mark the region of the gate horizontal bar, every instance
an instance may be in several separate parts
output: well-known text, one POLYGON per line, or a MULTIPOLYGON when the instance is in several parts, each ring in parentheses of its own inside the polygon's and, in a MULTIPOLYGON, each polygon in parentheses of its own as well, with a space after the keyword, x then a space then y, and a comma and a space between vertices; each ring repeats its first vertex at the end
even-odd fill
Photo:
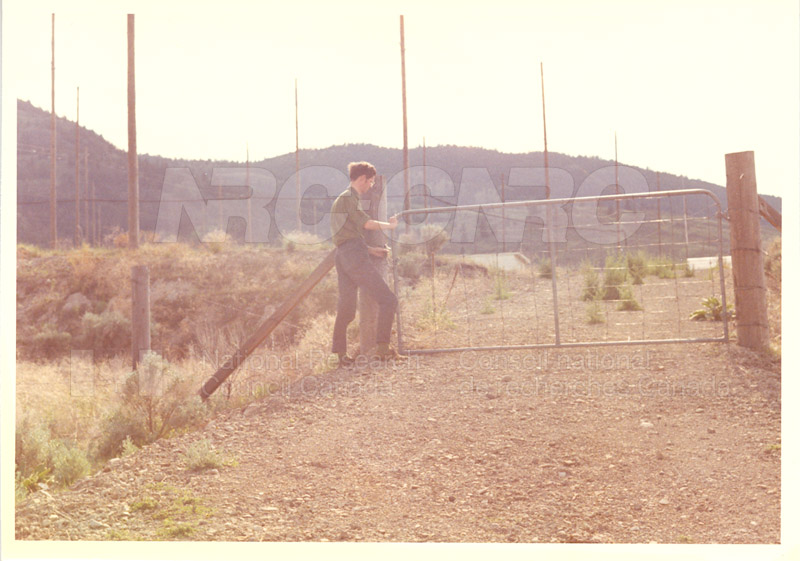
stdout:
POLYGON ((602 346, 606 347, 615 346, 647 345, 658 344, 693 343, 725 343, 729 341, 724 337, 718 338, 667 339, 653 340, 613 341, 584 342, 552 344, 518 345, 498 346, 472 347, 467 347, 436 349, 405 349, 399 354, 411 355, 434 354, 473 351, 496 351, 540 349, 590 347, 602 346))
POLYGON ((578 202, 616 200, 639 199, 696 195, 709 195, 721 211, 722 205, 716 194, 706 189, 685 189, 654 192, 631 193, 582 197, 576 197, 557 199, 540 199, 494 203, 476 204, 457 206, 435 207, 405 210, 396 214, 397 219, 410 215, 441 213, 465 210, 471 211, 488 210, 499 208, 508 208, 543 205, 561 205, 578 202))

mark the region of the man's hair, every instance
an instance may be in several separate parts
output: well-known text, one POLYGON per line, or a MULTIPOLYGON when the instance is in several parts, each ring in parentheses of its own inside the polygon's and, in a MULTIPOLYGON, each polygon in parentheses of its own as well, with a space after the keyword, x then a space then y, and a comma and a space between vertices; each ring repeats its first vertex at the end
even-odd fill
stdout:
POLYGON ((366 175, 368 179, 376 176, 377 172, 375 167, 371 164, 367 162, 353 162, 348 165, 348 172, 351 181, 355 180, 362 175, 366 175))

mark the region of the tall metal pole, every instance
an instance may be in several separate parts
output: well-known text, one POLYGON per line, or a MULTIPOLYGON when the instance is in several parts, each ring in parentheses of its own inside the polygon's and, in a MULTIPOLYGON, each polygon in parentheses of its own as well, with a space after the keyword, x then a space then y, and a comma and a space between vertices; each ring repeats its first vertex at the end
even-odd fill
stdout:
POLYGON ((134 14, 127 14, 128 61, 128 173, 128 248, 133 249, 138 249, 139 229, 139 204, 138 165, 136 135, 135 102, 134 25, 134 14))
POLYGON ((80 165, 80 156, 79 152, 80 148, 79 105, 79 86, 77 92, 76 104, 77 108, 76 117, 75 140, 75 219, 74 242, 75 247, 81 246, 81 231, 80 208, 80 177, 79 173, 80 165))
MULTIPOLYGON (((658 243, 659 257, 663 256, 662 255, 662 243, 661 220, 661 198, 658 196, 656 200, 657 204, 657 215, 658 243)), ((657 191, 660 191, 660 173, 657 173, 657 191)))
MULTIPOLYGON (((503 206, 502 211, 502 243, 503 253, 507 252, 506 251, 506 233, 505 210, 505 206, 503 206)), ((504 175, 505 174, 501 173, 501 202, 505 203, 505 190, 504 175)))
POLYGON ((55 43, 54 39, 55 17, 54 12, 51 17, 52 24, 51 47, 51 173, 50 196, 50 241, 53 249, 57 249, 57 205, 56 182, 56 163, 57 153, 55 99, 55 43))
POLYGON ((94 181, 92 181, 90 185, 92 203, 91 204, 92 228, 94 245, 98 246, 102 244, 99 235, 99 205, 96 199, 96 191, 94 181))
MULTIPOLYGON (((405 65, 404 28, 404 16, 400 15, 401 62, 402 94, 403 126, 403 160, 404 182, 404 210, 409 210, 410 206, 409 195, 410 186, 409 185, 409 170, 408 147, 407 120, 406 86, 405 65)), ((405 232, 408 233, 410 228, 409 222, 405 220, 405 232)))
MULTIPOLYGON (((619 253, 621 250, 621 239, 620 216, 620 203, 618 198, 616 201, 616 213, 617 235, 617 249, 619 253)), ((618 161, 617 148, 617 135, 616 130, 614 135, 615 143, 615 195, 619 195, 618 161)))
POLYGON ((83 191, 84 195, 83 200, 83 222, 85 233, 84 231, 83 236, 92 246, 92 235, 90 218, 89 213, 90 197, 89 193, 88 160, 88 147, 84 147, 84 174, 83 191))
MULTIPOLYGON (((246 242, 252 242, 252 231, 253 227, 252 216, 252 207, 251 203, 252 197, 252 191, 248 197, 247 204, 248 220, 246 228, 246 242)), ((246 175, 245 179, 246 187, 250 190, 249 175, 249 143, 247 143, 246 148, 246 175)))
POLYGON ((296 146, 295 158, 296 168, 296 192, 297 206, 296 210, 297 214, 297 231, 300 232, 302 228, 301 211, 301 187, 299 161, 299 140, 298 99, 298 94, 297 79, 295 79, 295 101, 296 146))
MULTIPOLYGON (((557 275, 555 246, 552 234, 552 212, 551 205, 548 204, 546 210, 547 234, 550 258, 554 313, 554 322, 555 344, 560 346, 559 314, 558 307, 557 275)), ((543 63, 540 62, 540 67, 542 91, 543 122, 544 140, 544 154, 546 199, 551 199, 551 192, 549 180, 549 160, 547 142, 545 100, 545 94, 543 70, 543 63)))
POLYGON ((684 231, 685 253, 685 257, 688 261, 689 255, 689 238, 688 223, 688 219, 687 196, 682 197, 683 201, 684 219, 684 231))
POLYGON ((424 208, 428 208, 428 191, 426 171, 426 141, 424 136, 423 139, 423 184, 424 192, 423 190, 424 200, 424 208))

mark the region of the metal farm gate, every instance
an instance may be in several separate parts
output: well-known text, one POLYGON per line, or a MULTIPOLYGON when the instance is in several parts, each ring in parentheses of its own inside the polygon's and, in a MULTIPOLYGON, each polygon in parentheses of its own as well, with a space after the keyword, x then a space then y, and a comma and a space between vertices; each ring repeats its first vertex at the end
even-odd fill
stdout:
POLYGON ((401 225, 391 236, 394 288, 400 302, 397 317, 398 350, 402 353, 419 354, 482 350, 534 349, 691 342, 728 342, 728 320, 722 210, 718 196, 704 189, 684 190, 412 209, 400 213, 401 225))

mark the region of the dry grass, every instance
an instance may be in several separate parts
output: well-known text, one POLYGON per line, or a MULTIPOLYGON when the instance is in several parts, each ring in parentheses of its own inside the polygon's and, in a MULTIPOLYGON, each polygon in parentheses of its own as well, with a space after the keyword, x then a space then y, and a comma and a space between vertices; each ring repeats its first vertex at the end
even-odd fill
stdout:
MULTIPOLYGON (((177 402, 192 403, 200 386, 321 260, 328 248, 289 253, 283 249, 230 244, 214 238, 215 242, 194 247, 182 244, 143 244, 139 250, 82 247, 55 251, 22 245, 18 247, 17 323, 18 343, 16 412, 19 437, 32 430, 46 437, 44 442, 64 441, 88 457, 96 470, 108 456, 122 452, 123 442, 140 446, 152 438, 190 429, 199 412, 135 397, 131 402, 129 343, 101 337, 100 329, 108 330, 108 317, 130 322, 131 266, 144 263, 150 270, 152 347, 168 360, 170 372, 179 378, 177 402), (89 303, 67 314, 62 307, 69 296, 79 292, 89 303), (136 428, 153 424, 153 435, 136 428), (71 354, 77 349, 88 349, 88 353, 71 354)), ((209 399, 202 415, 236 407, 274 392, 287 379, 316 371, 328 347, 336 296, 335 279, 330 274, 233 376, 209 399), (303 354, 318 362, 297 359, 303 354)))

